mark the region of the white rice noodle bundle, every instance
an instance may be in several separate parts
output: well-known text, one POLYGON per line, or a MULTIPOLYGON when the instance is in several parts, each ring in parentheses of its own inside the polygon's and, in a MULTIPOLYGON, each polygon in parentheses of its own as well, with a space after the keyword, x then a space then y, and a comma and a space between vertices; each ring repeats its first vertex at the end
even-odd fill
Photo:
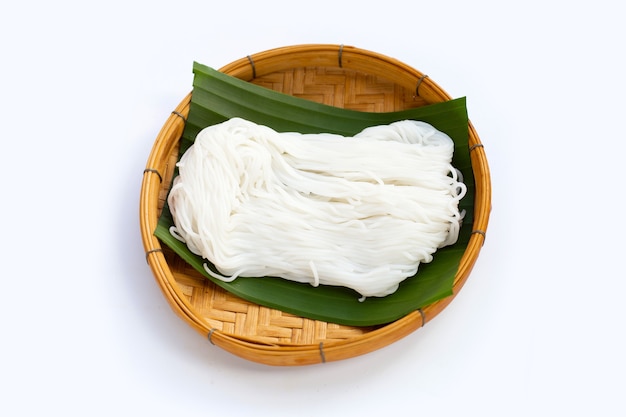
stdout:
POLYGON ((226 122, 203 129, 178 163, 179 175, 175 179, 167 200, 175 222, 170 232, 185 243, 191 252, 210 261, 220 273, 216 274, 205 264, 206 271, 220 280, 231 281, 240 276, 256 277, 273 276, 317 286, 321 284, 348 287, 358 292, 362 297, 381 297, 395 292, 400 282, 415 274, 420 263, 430 262, 436 249, 456 243, 462 218, 457 204, 467 191, 457 170, 451 165, 454 143, 448 136, 426 123, 410 120, 368 128, 353 137, 325 134, 279 133, 270 128, 234 117, 226 122))

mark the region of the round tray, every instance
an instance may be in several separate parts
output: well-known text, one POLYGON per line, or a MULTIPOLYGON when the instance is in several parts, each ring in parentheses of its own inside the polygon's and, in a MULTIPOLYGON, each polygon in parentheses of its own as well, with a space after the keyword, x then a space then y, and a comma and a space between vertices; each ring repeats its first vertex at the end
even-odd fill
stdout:
MULTIPOLYGON (((147 261, 167 301, 178 315, 213 344, 245 359, 264 364, 285 366, 304 365, 341 360, 368 353, 393 343, 421 327, 444 309, 464 285, 478 256, 485 238, 491 206, 491 187, 489 169, 483 147, 473 126, 469 124, 469 146, 475 182, 473 233, 455 276, 452 295, 385 325, 369 327, 353 327, 299 317, 246 301, 226 292, 203 277, 159 241, 153 234, 170 185, 178 155, 178 143, 184 128, 184 117, 188 115, 191 97, 190 92, 167 119, 156 139, 144 171, 140 200, 140 227, 147 261)), ((284 93, 333 106, 363 111, 390 112, 450 100, 450 96, 426 75, 392 58, 358 48, 340 45, 298 45, 273 49, 242 58, 220 69, 224 73, 284 93)))

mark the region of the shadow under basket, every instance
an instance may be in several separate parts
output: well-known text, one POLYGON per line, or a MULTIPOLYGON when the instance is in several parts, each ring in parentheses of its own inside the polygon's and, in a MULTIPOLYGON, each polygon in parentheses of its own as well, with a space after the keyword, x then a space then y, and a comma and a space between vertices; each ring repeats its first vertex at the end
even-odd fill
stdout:
MULTIPOLYGON (((490 175, 484 149, 474 128, 469 124, 469 148, 475 183, 473 232, 459 265, 453 285, 453 294, 388 324, 370 327, 353 327, 304 318, 245 301, 223 290, 197 272, 153 235, 169 189, 178 155, 178 145, 184 129, 184 119, 189 113, 191 97, 190 92, 167 119, 156 139, 144 172, 140 198, 140 226, 147 261, 165 297, 174 311, 212 344, 242 358, 267 365, 286 366, 306 365, 341 360, 365 354, 389 345, 418 329, 441 312, 461 289, 470 274, 484 242, 491 206, 491 190, 490 175)), ((377 53, 343 45, 298 45, 274 49, 248 56, 225 66, 219 71, 243 80, 294 96, 346 109, 374 112, 391 112, 451 100, 450 96, 426 75, 396 60, 377 53)))

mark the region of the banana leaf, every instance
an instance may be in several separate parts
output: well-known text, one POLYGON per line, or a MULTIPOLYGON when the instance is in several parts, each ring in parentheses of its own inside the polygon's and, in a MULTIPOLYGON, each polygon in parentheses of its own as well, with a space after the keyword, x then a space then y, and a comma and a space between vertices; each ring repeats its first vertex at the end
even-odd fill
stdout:
POLYGON ((362 302, 355 291, 342 287, 321 285, 317 287, 274 277, 240 277, 229 283, 211 277, 202 267, 205 263, 216 272, 215 267, 208 261, 190 252, 185 245, 171 235, 168 230, 174 224, 167 203, 162 211, 155 234, 160 240, 205 277, 226 290, 246 300, 303 317, 354 326, 369 326, 389 323, 407 314, 452 294, 453 281, 461 258, 469 241, 473 219, 474 182, 468 146, 468 120, 465 97, 408 110, 383 113, 361 112, 333 107, 286 95, 230 76, 198 63, 193 64, 194 78, 189 114, 180 143, 179 158, 193 142, 198 132, 205 127, 225 121, 233 117, 239 117, 268 126, 279 132, 321 133, 325 132, 351 136, 370 126, 385 124, 408 119, 421 120, 448 134, 456 144, 452 163, 462 173, 468 192, 459 205, 465 214, 458 241, 454 245, 439 249, 430 263, 420 265, 417 273, 403 281, 396 292, 385 297, 371 297, 362 302))

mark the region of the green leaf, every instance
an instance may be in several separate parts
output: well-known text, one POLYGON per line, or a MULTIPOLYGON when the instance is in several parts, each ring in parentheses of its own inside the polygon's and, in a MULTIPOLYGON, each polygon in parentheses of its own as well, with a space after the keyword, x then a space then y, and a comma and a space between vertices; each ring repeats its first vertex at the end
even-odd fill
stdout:
POLYGON ((360 303, 357 292, 346 288, 321 285, 317 287, 274 277, 250 278, 242 276, 229 283, 218 280, 206 273, 203 264, 213 267, 209 262, 191 253, 185 245, 171 236, 169 229, 173 224, 171 214, 166 204, 154 234, 204 276, 226 290, 246 300, 304 317, 353 326, 368 326, 388 323, 451 294, 453 282, 461 258, 469 241, 473 216, 474 182, 468 146, 468 119, 465 98, 397 112, 378 113, 362 112, 337 108, 301 99, 261 87, 230 76, 194 62, 194 79, 189 115, 181 140, 180 155, 192 144, 198 132, 205 127, 238 117, 268 126, 280 132, 320 133, 325 132, 351 136, 370 126, 385 124, 408 119, 425 121, 449 135, 455 141, 454 166, 462 172, 468 191, 459 206, 467 212, 457 244, 437 250, 431 263, 421 264, 416 275, 403 281, 395 293, 381 298, 371 297, 360 303))

